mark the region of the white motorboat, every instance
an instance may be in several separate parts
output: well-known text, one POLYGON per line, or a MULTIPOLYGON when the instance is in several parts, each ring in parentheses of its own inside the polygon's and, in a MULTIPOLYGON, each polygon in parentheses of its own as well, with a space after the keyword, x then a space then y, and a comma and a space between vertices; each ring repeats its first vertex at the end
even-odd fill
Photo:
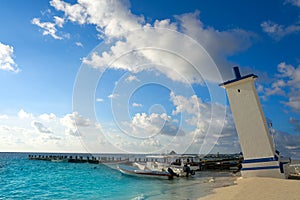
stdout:
POLYGON ((168 171, 160 170, 162 171, 156 170, 152 170, 142 165, 136 165, 136 164, 132 166, 120 164, 118 164, 117 167, 121 173, 128 175, 130 175, 142 177, 156 178, 171 179, 176 175, 172 170, 173 169, 168 168, 168 171))
POLYGON ((190 166, 186 163, 182 162, 181 163, 180 165, 175 165, 177 164, 173 162, 169 162, 171 157, 173 161, 174 156, 170 157, 171 156, 148 156, 146 157, 152 161, 148 161, 145 163, 140 163, 134 162, 131 166, 125 165, 118 165, 118 170, 125 174, 142 176, 151 177, 166 177, 170 179, 174 177, 187 177, 195 174, 194 170, 191 170, 190 166), (156 161, 153 160, 158 160, 156 161))
POLYGON ((186 177, 195 174, 195 170, 199 169, 199 168, 198 164, 197 166, 192 165, 190 165, 194 163, 190 161, 191 156, 187 156, 169 155, 161 155, 157 156, 146 156, 152 160, 159 160, 157 161, 146 162, 146 167, 152 170, 158 170, 162 169, 165 170, 169 168, 170 168, 177 174, 182 177, 186 177))

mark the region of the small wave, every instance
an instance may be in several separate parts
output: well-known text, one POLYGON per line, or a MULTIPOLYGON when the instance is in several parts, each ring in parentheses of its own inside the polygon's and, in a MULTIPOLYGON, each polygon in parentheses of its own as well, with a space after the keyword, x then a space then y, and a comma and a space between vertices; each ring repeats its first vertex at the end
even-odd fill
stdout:
POLYGON ((146 199, 144 195, 142 194, 141 194, 137 196, 132 199, 133 200, 145 200, 146 199))

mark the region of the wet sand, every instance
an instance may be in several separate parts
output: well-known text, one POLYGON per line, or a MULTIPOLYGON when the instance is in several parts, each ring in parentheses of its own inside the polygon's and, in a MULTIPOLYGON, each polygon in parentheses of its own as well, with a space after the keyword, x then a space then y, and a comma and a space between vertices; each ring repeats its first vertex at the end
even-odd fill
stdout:
POLYGON ((219 188, 214 189, 212 194, 198 199, 201 200, 256 200, 260 199, 269 200, 280 200, 285 199, 292 200, 296 200, 300 199, 300 180, 281 179, 269 178, 263 178, 259 177, 255 178, 241 178, 241 177, 237 179, 236 184, 231 186, 219 188))

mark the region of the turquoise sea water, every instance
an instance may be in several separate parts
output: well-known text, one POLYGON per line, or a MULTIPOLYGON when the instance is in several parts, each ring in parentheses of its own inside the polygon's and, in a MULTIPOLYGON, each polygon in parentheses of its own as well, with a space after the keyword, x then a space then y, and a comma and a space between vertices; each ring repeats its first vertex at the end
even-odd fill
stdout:
POLYGON ((220 181, 207 181, 216 175, 199 172, 192 178, 183 178, 171 180, 166 180, 142 178, 123 175, 118 171, 100 164, 56 162, 33 160, 27 160, 27 154, 19 153, 0 153, 0 199, 165 199, 196 199, 209 193, 217 182, 227 185, 231 183, 227 182, 232 179, 228 172, 214 179, 220 181))

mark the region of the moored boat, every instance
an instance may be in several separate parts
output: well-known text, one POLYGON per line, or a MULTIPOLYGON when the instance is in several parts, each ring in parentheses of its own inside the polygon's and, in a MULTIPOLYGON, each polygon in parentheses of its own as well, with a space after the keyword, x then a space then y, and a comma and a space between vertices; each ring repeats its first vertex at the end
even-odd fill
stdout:
POLYGON ((300 164, 293 164, 289 165, 289 170, 288 179, 300 179, 300 164))
POLYGON ((142 170, 141 167, 143 167, 124 165, 122 164, 118 164, 117 167, 120 172, 124 174, 129 175, 141 177, 158 178, 167 179, 171 179, 176 175, 173 171, 172 169, 168 168, 168 171, 160 170, 162 171, 156 170, 151 170, 144 166, 144 167, 142 170))
POLYGON ((146 166, 148 169, 155 170, 165 170, 170 169, 176 174, 181 177, 187 177, 195 174, 195 170, 192 168, 191 163, 188 159, 192 157, 190 156, 168 155, 160 155, 158 156, 147 156, 147 158, 153 159, 160 160, 160 162, 156 161, 152 162, 146 162, 146 166))

